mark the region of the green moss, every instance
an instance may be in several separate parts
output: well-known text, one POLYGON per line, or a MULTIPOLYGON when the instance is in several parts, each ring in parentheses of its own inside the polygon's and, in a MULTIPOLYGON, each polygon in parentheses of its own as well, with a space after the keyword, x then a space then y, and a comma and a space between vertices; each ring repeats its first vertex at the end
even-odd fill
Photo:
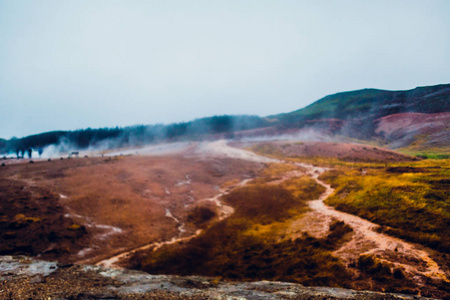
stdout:
POLYGON ((67 229, 74 230, 79 230, 81 227, 81 225, 77 224, 73 224, 67 229))
POLYGON ((436 159, 405 164, 400 164, 387 168, 373 168, 366 166, 366 175, 362 177, 359 170, 345 167, 324 173, 320 178, 330 184, 336 189, 335 193, 326 200, 326 204, 334 206, 340 210, 355 214, 378 224, 383 225, 380 230, 393 235, 434 248, 441 251, 450 251, 450 235, 448 228, 450 221, 450 206, 449 169, 442 166, 446 165, 436 159))

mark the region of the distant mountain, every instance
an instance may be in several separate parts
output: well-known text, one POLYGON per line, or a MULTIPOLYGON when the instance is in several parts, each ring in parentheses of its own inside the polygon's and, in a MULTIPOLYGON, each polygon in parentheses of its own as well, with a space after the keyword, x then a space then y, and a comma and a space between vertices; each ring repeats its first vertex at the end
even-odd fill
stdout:
POLYGON ((284 121, 321 119, 328 118, 350 119, 365 118, 369 117, 372 120, 389 115, 399 113, 415 112, 426 113, 437 113, 450 111, 450 84, 444 84, 435 86, 423 87, 419 87, 411 90, 403 91, 392 91, 373 89, 366 89, 339 93, 327 96, 319 100, 304 108, 288 113, 272 116, 280 119, 284 121))
POLYGON ((304 108, 288 113, 270 116, 268 118, 275 120, 280 128, 304 128, 311 127, 327 131, 334 134, 339 134, 364 139, 371 139, 375 137, 385 140, 389 143, 401 138, 402 142, 393 144, 394 147, 402 147, 413 142, 415 136, 422 134, 440 136, 448 143, 449 119, 449 114, 432 115, 436 114, 450 112, 450 83, 435 86, 421 87, 405 91, 392 91, 373 89, 366 89, 339 93, 325 97, 304 108), (403 128, 399 131, 389 127, 389 134, 384 130, 380 130, 380 126, 386 127, 388 123, 403 128), (425 115, 412 117, 411 113, 420 113, 425 115), (433 119, 439 120, 439 125, 434 124, 433 119), (415 126, 416 120, 422 126, 415 126), (405 122, 410 125, 404 127, 405 122), (387 120, 387 116, 393 116, 387 120), (389 122, 395 120, 397 122, 389 122))

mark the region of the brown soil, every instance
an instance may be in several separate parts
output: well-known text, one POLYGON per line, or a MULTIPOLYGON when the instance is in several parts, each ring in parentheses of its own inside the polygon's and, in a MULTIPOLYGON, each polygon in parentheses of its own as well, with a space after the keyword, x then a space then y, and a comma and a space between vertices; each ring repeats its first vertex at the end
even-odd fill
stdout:
MULTIPOLYGON (((362 255, 366 254, 370 255, 374 254, 387 268, 398 268, 402 274, 414 282, 423 291, 431 292, 434 288, 426 282, 432 278, 438 282, 448 282, 447 275, 432 257, 434 252, 424 247, 376 232, 377 225, 353 215, 347 214, 326 206, 322 201, 335 191, 328 185, 318 179, 319 175, 326 169, 302 163, 294 163, 303 170, 318 183, 326 188, 326 192, 322 194, 318 200, 310 201, 309 204, 312 211, 306 214, 299 220, 293 221, 291 225, 284 233, 294 239, 306 232, 311 235, 320 238, 328 234, 329 224, 334 220, 344 221, 354 231, 334 254, 342 259, 349 267, 362 255), (308 219, 303 220, 304 216, 308 219)), ((224 143, 217 142, 209 144, 209 150, 214 150, 216 154, 225 155, 232 157, 239 157, 244 159, 265 161, 266 157, 259 156, 242 149, 233 148, 224 143)), ((358 276, 363 276, 355 283, 354 287, 376 289, 384 285, 379 283, 384 279, 375 279, 380 281, 375 284, 370 277, 357 272, 358 276), (365 285, 363 281, 370 281, 370 285, 365 285)), ((391 151, 382 150, 386 156, 380 156, 386 159, 390 159, 393 153, 400 161, 411 158, 391 151)), ((340 149, 348 149, 352 144, 344 144, 340 149)), ((287 149, 286 143, 279 143, 281 149, 287 149)), ((410 169, 397 169, 392 171, 406 171, 410 169)), ((289 177, 290 172, 284 175, 289 177)), ((365 148, 363 144, 358 147, 365 148)))
POLYGON ((23 181, 1 178, 0 181, 0 230, 1 234, 0 255, 10 254, 15 255, 21 254, 23 255, 38 256, 48 259, 58 259, 64 262, 70 252, 77 251, 89 244, 90 233, 88 234, 85 227, 76 225, 71 218, 64 218, 64 209, 59 203, 58 197, 53 193, 46 189, 35 186, 23 181))
POLYGON ((445 112, 443 113, 428 114, 420 113, 407 113, 395 114, 384 117, 377 120, 377 126, 375 132, 386 139, 395 148, 404 147, 414 142, 419 136, 426 137, 425 141, 420 142, 424 145, 419 145, 418 149, 426 149, 430 147, 450 147, 450 112, 445 112))
POLYGON ((141 272, 117 269, 113 270, 99 267, 72 265, 63 265, 50 262, 32 260, 28 258, 0 256, 0 265, 5 266, 0 271, 0 299, 26 300, 31 299, 152 299, 247 299, 298 299, 319 300, 328 299, 332 300, 343 299, 385 300, 426 299, 422 297, 396 294, 349 290, 339 288, 321 287, 306 287, 298 284, 279 282, 260 281, 256 282, 231 282, 223 281, 218 278, 191 276, 187 277, 160 275, 151 275, 141 272))
POLYGON ((376 133, 384 132, 385 136, 400 135, 409 131, 417 131, 417 133, 430 133, 439 130, 446 130, 450 125, 450 112, 445 112, 443 113, 430 114, 418 113, 403 113, 390 115, 377 120, 378 124, 376 129, 376 133))
POLYGON ((283 142, 271 143, 279 151, 285 156, 290 157, 332 157, 350 161, 376 162, 399 161, 409 161, 414 159, 409 156, 405 155, 396 152, 373 146, 367 145, 344 143, 321 142, 309 141, 304 142, 290 143, 283 142))
POLYGON ((3 221, 2 226, 12 226, 13 219, 18 214, 45 220, 34 224, 26 219, 28 226, 21 228, 23 234, 13 234, 11 230, 4 230, 4 234, 8 233, 8 248, 4 244, 5 253, 17 254, 40 255, 48 248, 55 247, 52 240, 41 239, 41 232, 48 235, 53 232, 69 241, 71 247, 59 240, 57 249, 64 248, 64 252, 58 249, 58 259, 74 262, 93 263, 114 254, 152 242, 165 241, 180 234, 180 226, 186 222, 183 235, 188 236, 198 230, 194 223, 188 223, 188 216, 202 199, 209 198, 217 194, 219 187, 236 178, 244 179, 252 177, 262 164, 225 158, 207 158, 195 155, 187 156, 177 155, 160 157, 144 156, 135 156, 108 158, 78 158, 9 165, 1 169, 2 194, 0 205, 3 221), (24 242, 32 250, 22 251, 24 242), (175 222, 173 218, 168 216, 168 212, 180 222, 175 222), (45 199, 47 206, 40 205, 45 199), (49 223, 46 228, 40 225, 49 223), (26 191, 31 188, 33 192, 26 191))
MULTIPOLYGON (((0 226, 2 226, 2 254, 22 254, 52 258, 67 262, 94 263, 146 245, 169 244, 173 241, 186 241, 195 236, 198 229, 221 219, 220 204, 216 198, 224 190, 255 176, 265 163, 288 163, 228 146, 224 141, 203 144, 183 154, 159 156, 131 156, 79 158, 7 165, 0 169, 0 226), (206 224, 191 217, 200 211, 199 207, 205 207, 212 211, 199 219, 207 219, 206 224)), ((297 163, 296 166, 326 188, 326 192, 317 200, 309 202, 311 210, 304 219, 295 220, 285 233, 295 238, 305 232, 322 239, 329 230, 330 224, 335 219, 344 221, 354 230, 334 254, 349 264, 361 254, 374 254, 383 261, 387 261, 403 268, 408 276, 417 274, 421 275, 418 285, 426 284, 429 277, 443 277, 442 272, 425 249, 418 248, 414 245, 376 232, 376 225, 352 215, 337 211, 323 204, 323 200, 333 192, 331 187, 318 180, 323 168, 297 163)), ((307 156, 337 157, 354 161, 408 161, 410 157, 382 149, 364 145, 317 142, 305 142, 289 144, 279 142, 271 144, 288 157, 307 156)), ((279 183, 300 173, 290 172, 280 179, 279 183)), ((403 172, 403 169, 393 169, 392 172, 403 172)), ((358 288, 373 289, 370 285, 358 288)))

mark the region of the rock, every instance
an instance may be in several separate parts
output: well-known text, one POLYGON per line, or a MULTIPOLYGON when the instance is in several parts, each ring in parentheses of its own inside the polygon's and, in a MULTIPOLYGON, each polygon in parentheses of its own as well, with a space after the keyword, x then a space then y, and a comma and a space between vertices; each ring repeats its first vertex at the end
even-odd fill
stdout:
POLYGON ((127 270, 105 268, 97 266, 64 264, 59 266, 54 262, 41 261, 21 256, 0 256, 0 298, 7 295, 8 299, 46 299, 50 298, 65 299, 366 299, 370 300, 387 299, 427 299, 417 296, 351 290, 326 287, 307 287, 294 283, 262 281, 256 282, 231 282, 221 281, 216 278, 197 276, 151 275, 143 272, 127 270))
POLYGON ((32 277, 29 281, 29 283, 33 284, 34 283, 45 283, 46 281, 45 277, 43 276, 34 276, 36 277, 32 277))

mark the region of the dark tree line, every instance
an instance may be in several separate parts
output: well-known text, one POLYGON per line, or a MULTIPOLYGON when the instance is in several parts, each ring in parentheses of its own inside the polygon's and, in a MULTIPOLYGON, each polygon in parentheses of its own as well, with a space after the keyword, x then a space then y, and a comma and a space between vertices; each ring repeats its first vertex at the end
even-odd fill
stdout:
POLYGON ((229 137, 235 131, 259 128, 269 125, 265 119, 255 116, 231 116, 225 115, 198 119, 188 122, 177 123, 166 125, 139 125, 123 127, 93 129, 89 128, 71 131, 55 131, 32 135, 21 138, 13 138, 9 140, 0 139, 0 153, 14 153, 19 157, 23 157, 27 152, 31 157, 31 149, 37 151, 42 155, 42 149, 50 145, 57 145, 64 143, 68 149, 84 149, 101 146, 108 148, 112 148, 143 145, 162 141, 195 140, 203 139, 218 134, 228 134, 229 137))

